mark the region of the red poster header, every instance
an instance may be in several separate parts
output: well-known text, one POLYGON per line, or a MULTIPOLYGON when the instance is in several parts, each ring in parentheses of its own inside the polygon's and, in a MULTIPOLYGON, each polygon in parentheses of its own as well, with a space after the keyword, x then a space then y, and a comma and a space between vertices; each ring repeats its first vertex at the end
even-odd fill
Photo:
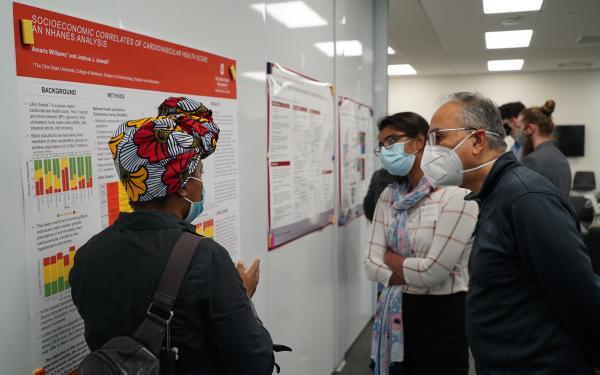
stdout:
POLYGON ((14 2, 13 11, 17 74, 20 76, 157 91, 226 98, 236 98, 236 64, 234 60, 123 30, 14 2))

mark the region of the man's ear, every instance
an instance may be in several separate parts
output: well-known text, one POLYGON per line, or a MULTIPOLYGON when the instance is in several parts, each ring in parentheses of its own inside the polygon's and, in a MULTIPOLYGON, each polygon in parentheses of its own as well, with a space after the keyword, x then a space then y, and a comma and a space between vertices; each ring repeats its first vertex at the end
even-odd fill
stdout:
POLYGON ((489 135, 484 131, 480 132, 476 132, 473 136, 474 141, 473 146, 473 151, 472 151, 474 156, 477 156, 481 154, 485 148, 487 143, 489 140, 489 135))

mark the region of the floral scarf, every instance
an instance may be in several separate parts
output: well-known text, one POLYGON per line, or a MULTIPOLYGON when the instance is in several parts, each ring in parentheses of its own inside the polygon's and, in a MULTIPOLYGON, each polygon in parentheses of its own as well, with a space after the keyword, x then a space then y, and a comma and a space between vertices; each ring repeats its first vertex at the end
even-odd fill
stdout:
MULTIPOLYGON (((373 328, 371 359, 375 362, 374 375, 387 375, 391 364, 395 362, 402 362, 404 358, 403 325, 402 318, 402 286, 384 286, 379 298, 373 328)), ((411 240, 406 229, 406 223, 409 210, 430 194, 433 188, 424 176, 413 191, 408 192, 409 184, 407 180, 395 183, 393 187, 393 207, 395 211, 395 216, 393 221, 386 231, 386 245, 396 253, 406 257, 411 255, 411 240)))

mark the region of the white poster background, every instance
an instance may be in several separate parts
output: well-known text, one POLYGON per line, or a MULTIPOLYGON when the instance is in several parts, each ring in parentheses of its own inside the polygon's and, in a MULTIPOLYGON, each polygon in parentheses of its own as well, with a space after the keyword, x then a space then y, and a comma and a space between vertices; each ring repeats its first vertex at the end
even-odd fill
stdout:
POLYGON ((100 229, 100 202, 94 177, 96 172, 94 168, 96 155, 94 127, 88 106, 78 95, 77 89, 69 87, 68 94, 44 94, 43 88, 56 87, 56 82, 18 77, 19 124, 21 144, 22 175, 26 240, 24 249, 27 261, 31 351, 33 368, 44 367, 47 374, 67 375, 88 351, 83 335, 83 323, 71 301, 70 289, 68 285, 68 272, 73 263, 73 253, 100 229), (81 183, 81 177, 88 177, 87 173, 92 175, 92 186, 87 178, 81 183), (76 171, 74 191, 71 174, 76 171), (69 172, 66 178, 62 171, 69 172), (91 171, 86 170, 92 163, 91 171), (75 160, 75 169, 73 164, 70 160, 75 160), (88 162, 81 163, 82 158, 88 162))
POLYGON ((346 97, 338 97, 338 103, 339 169, 339 189, 340 211, 338 221, 340 226, 361 215, 363 211, 362 205, 363 199, 368 189, 369 180, 372 174, 372 170, 373 120, 373 111, 371 107, 346 97))
POLYGON ((331 84, 319 82, 283 68, 274 63, 269 63, 267 79, 268 87, 268 151, 269 225, 269 248, 271 249, 331 223, 334 209, 334 181, 333 168, 334 140, 333 111, 334 105, 331 84))
MULTIPOLYGON (((78 248, 109 224, 107 211, 108 207, 107 184, 118 181, 108 143, 120 123, 129 120, 157 115, 157 107, 169 96, 184 96, 177 94, 21 77, 17 77, 22 151, 22 172, 26 233, 25 251, 28 261, 32 364, 33 368, 45 367, 46 374, 64 375, 78 364, 88 350, 83 337, 83 324, 71 300, 70 290, 65 283, 68 277, 68 268, 63 264, 61 273, 56 260, 58 254, 64 257, 72 247, 78 248), (79 157, 91 157, 92 186, 88 188, 48 193, 36 194, 36 167, 46 166, 45 161, 66 160, 79 157), (52 279, 62 276, 62 290, 50 291, 51 295, 46 295, 44 278, 48 276, 48 268, 44 269, 44 259, 55 257, 56 269, 49 271, 52 279), (58 87, 71 94, 57 94, 43 93, 42 87, 58 87)), ((194 222, 203 234, 211 236, 228 250, 234 262, 240 259, 239 195, 236 100, 185 95, 201 102, 213 111, 213 119, 220 128, 220 136, 215 153, 203 161, 203 179, 206 192, 204 213, 194 222)), ((53 174, 50 185, 57 184, 53 174)), ((62 174, 58 186, 62 187, 62 174)))

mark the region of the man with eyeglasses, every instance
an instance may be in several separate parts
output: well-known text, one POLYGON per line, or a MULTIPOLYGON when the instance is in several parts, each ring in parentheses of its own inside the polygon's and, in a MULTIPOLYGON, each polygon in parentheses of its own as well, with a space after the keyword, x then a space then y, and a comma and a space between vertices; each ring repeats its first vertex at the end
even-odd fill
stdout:
POLYGON ((582 240, 575 212, 551 182, 521 164, 510 151, 505 154, 504 131, 498 109, 491 100, 475 93, 454 93, 448 101, 438 109, 431 120, 429 136, 421 165, 424 172, 433 186, 458 185, 474 192, 466 198, 475 201, 481 206, 469 263, 470 285, 466 301, 466 329, 478 375, 493 374, 599 374, 592 368, 600 366, 600 278, 593 272, 587 250, 582 240))

